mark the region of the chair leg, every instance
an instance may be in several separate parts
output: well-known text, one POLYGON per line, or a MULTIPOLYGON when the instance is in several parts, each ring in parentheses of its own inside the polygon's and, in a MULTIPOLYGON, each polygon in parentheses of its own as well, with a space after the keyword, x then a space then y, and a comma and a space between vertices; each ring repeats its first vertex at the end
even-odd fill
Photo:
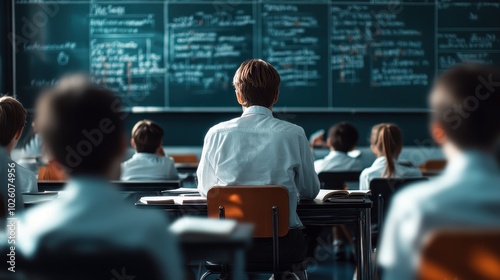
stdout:
POLYGON ((204 280, 209 276, 213 274, 213 273, 212 271, 208 271, 206 272, 201 276, 200 280, 204 280))

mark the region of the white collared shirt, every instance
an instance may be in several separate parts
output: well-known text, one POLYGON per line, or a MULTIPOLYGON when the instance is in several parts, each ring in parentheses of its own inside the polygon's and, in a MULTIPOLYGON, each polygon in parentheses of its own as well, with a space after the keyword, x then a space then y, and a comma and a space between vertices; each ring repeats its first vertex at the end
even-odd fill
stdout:
POLYGON ((500 227, 500 169, 492 156, 479 152, 465 152, 450 159, 447 167, 442 175, 427 182, 416 183, 410 186, 406 187, 393 198, 383 231, 379 252, 378 261, 384 269, 384 279, 414 279, 418 268, 421 246, 428 233, 435 229, 455 227, 462 228, 479 228, 500 227))
MULTIPOLYGON (((376 178, 380 178, 384 177, 383 174, 387 164, 386 158, 382 156, 377 158, 370 167, 363 170, 360 176, 360 190, 369 190, 369 186, 372 179, 376 178)), ((395 178, 405 178, 422 177, 421 171, 416 167, 403 165, 396 160, 394 160, 395 170, 395 178)))
POLYGON ((337 151, 332 151, 323 159, 315 160, 314 164, 316 173, 336 171, 359 171, 363 170, 363 164, 361 160, 357 158, 353 158, 346 153, 337 151))
POLYGON ((79 243, 78 240, 98 240, 104 243, 132 250, 136 248, 150 253, 153 258, 157 260, 163 275, 162 279, 183 279, 183 269, 176 239, 167 229, 166 217, 154 211, 139 210, 132 205, 127 204, 114 186, 100 179, 83 177, 75 179, 71 179, 57 199, 29 209, 19 220, 16 247, 27 256, 34 256, 44 245, 47 249, 61 252, 68 251, 77 252, 84 251, 90 253, 84 242, 79 243))
POLYGON ((34 193, 38 191, 38 183, 37 176, 33 172, 15 162, 16 166, 16 173, 17 187, 20 189, 21 193, 34 193))
POLYGON ((150 153, 135 153, 130 159, 122 163, 121 168, 121 180, 126 181, 137 180, 142 181, 171 180, 178 180, 178 174, 173 161, 171 158, 164 156, 163 157, 150 153))
POLYGON ((241 185, 280 185, 286 187, 289 193, 290 205, 290 216, 289 222, 290 228, 298 228, 302 225, 296 213, 298 198, 305 199, 314 199, 318 193, 320 187, 318 177, 314 170, 314 163, 308 140, 303 129, 293 124, 274 118, 271 111, 267 108, 259 106, 253 106, 245 109, 241 117, 219 124, 211 128, 205 137, 201 160, 197 171, 198 179, 198 190, 204 195, 214 186, 241 185))

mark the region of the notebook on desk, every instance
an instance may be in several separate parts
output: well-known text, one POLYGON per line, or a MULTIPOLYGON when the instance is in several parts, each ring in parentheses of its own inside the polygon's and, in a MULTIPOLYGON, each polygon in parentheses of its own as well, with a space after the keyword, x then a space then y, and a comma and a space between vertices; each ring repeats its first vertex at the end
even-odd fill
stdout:
POLYGON ((363 200, 366 196, 370 194, 370 190, 320 190, 316 198, 324 202, 328 201, 333 202, 358 202, 363 200))
POLYGON ((206 203, 207 199, 205 197, 197 196, 148 196, 144 197, 141 197, 140 202, 144 204, 175 204, 180 205, 195 204, 199 204, 206 203))
POLYGON ((234 220, 224 220, 204 218, 190 217, 183 217, 174 222, 170 228, 173 233, 179 236, 186 238, 213 237, 227 237, 233 232, 237 225, 237 222, 234 220))

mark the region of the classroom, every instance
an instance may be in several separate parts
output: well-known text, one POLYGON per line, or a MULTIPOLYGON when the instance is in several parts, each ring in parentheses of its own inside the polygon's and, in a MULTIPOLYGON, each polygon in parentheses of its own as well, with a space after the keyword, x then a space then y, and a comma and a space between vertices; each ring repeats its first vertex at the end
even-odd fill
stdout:
POLYGON ((206 280, 383 280, 500 279, 500 20, 500 1, 396 0, 7 0, 0 2, 0 223, 0 279, 206 280))

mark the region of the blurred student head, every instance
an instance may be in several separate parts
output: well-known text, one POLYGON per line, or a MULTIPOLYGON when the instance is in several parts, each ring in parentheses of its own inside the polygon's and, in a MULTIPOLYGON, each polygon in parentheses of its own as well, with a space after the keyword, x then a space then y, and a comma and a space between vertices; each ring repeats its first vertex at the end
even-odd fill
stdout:
POLYGON ((135 124, 132 130, 131 146, 139 153, 157 153, 158 149, 162 146, 162 140, 164 135, 164 131, 159 125, 154 122, 150 120, 141 120, 135 124))
POLYGON ((394 124, 386 123, 382 123, 373 127, 370 138, 370 142, 372 151, 379 157, 386 157, 387 164, 383 174, 386 177, 390 178, 395 176, 395 160, 397 160, 401 152, 402 148, 403 139, 402 138, 402 133, 399 127, 394 124))
POLYGON ((83 84, 77 87, 55 87, 43 94, 44 101, 39 103, 36 123, 43 142, 50 157, 60 164, 70 176, 86 175, 107 177, 114 180, 118 174, 120 164, 125 147, 123 121, 120 112, 120 103, 112 91, 93 84, 83 84))
POLYGON ((27 113, 21 103, 14 98, 9 96, 2 96, 0 99, 0 146, 4 147, 9 155, 17 144, 21 136, 26 123, 26 119, 27 113))
POLYGON ((270 108, 277 102, 279 94, 280 78, 279 74, 273 66, 267 62, 259 59, 251 59, 242 63, 234 75, 233 82, 239 104, 244 107, 259 106, 270 108))
POLYGON ((492 66, 473 64, 463 64, 450 69, 438 77, 430 96, 430 104, 433 112, 432 117, 431 132, 434 139, 437 143, 442 145, 451 144, 455 147, 462 150, 475 149, 492 151, 500 135, 500 72, 492 66))
POLYGON ((351 124, 347 122, 342 122, 335 125, 330 128, 328 137, 327 141, 327 145, 331 148, 336 151, 344 152, 346 153, 353 150, 356 146, 359 138, 359 134, 357 129, 351 124))

